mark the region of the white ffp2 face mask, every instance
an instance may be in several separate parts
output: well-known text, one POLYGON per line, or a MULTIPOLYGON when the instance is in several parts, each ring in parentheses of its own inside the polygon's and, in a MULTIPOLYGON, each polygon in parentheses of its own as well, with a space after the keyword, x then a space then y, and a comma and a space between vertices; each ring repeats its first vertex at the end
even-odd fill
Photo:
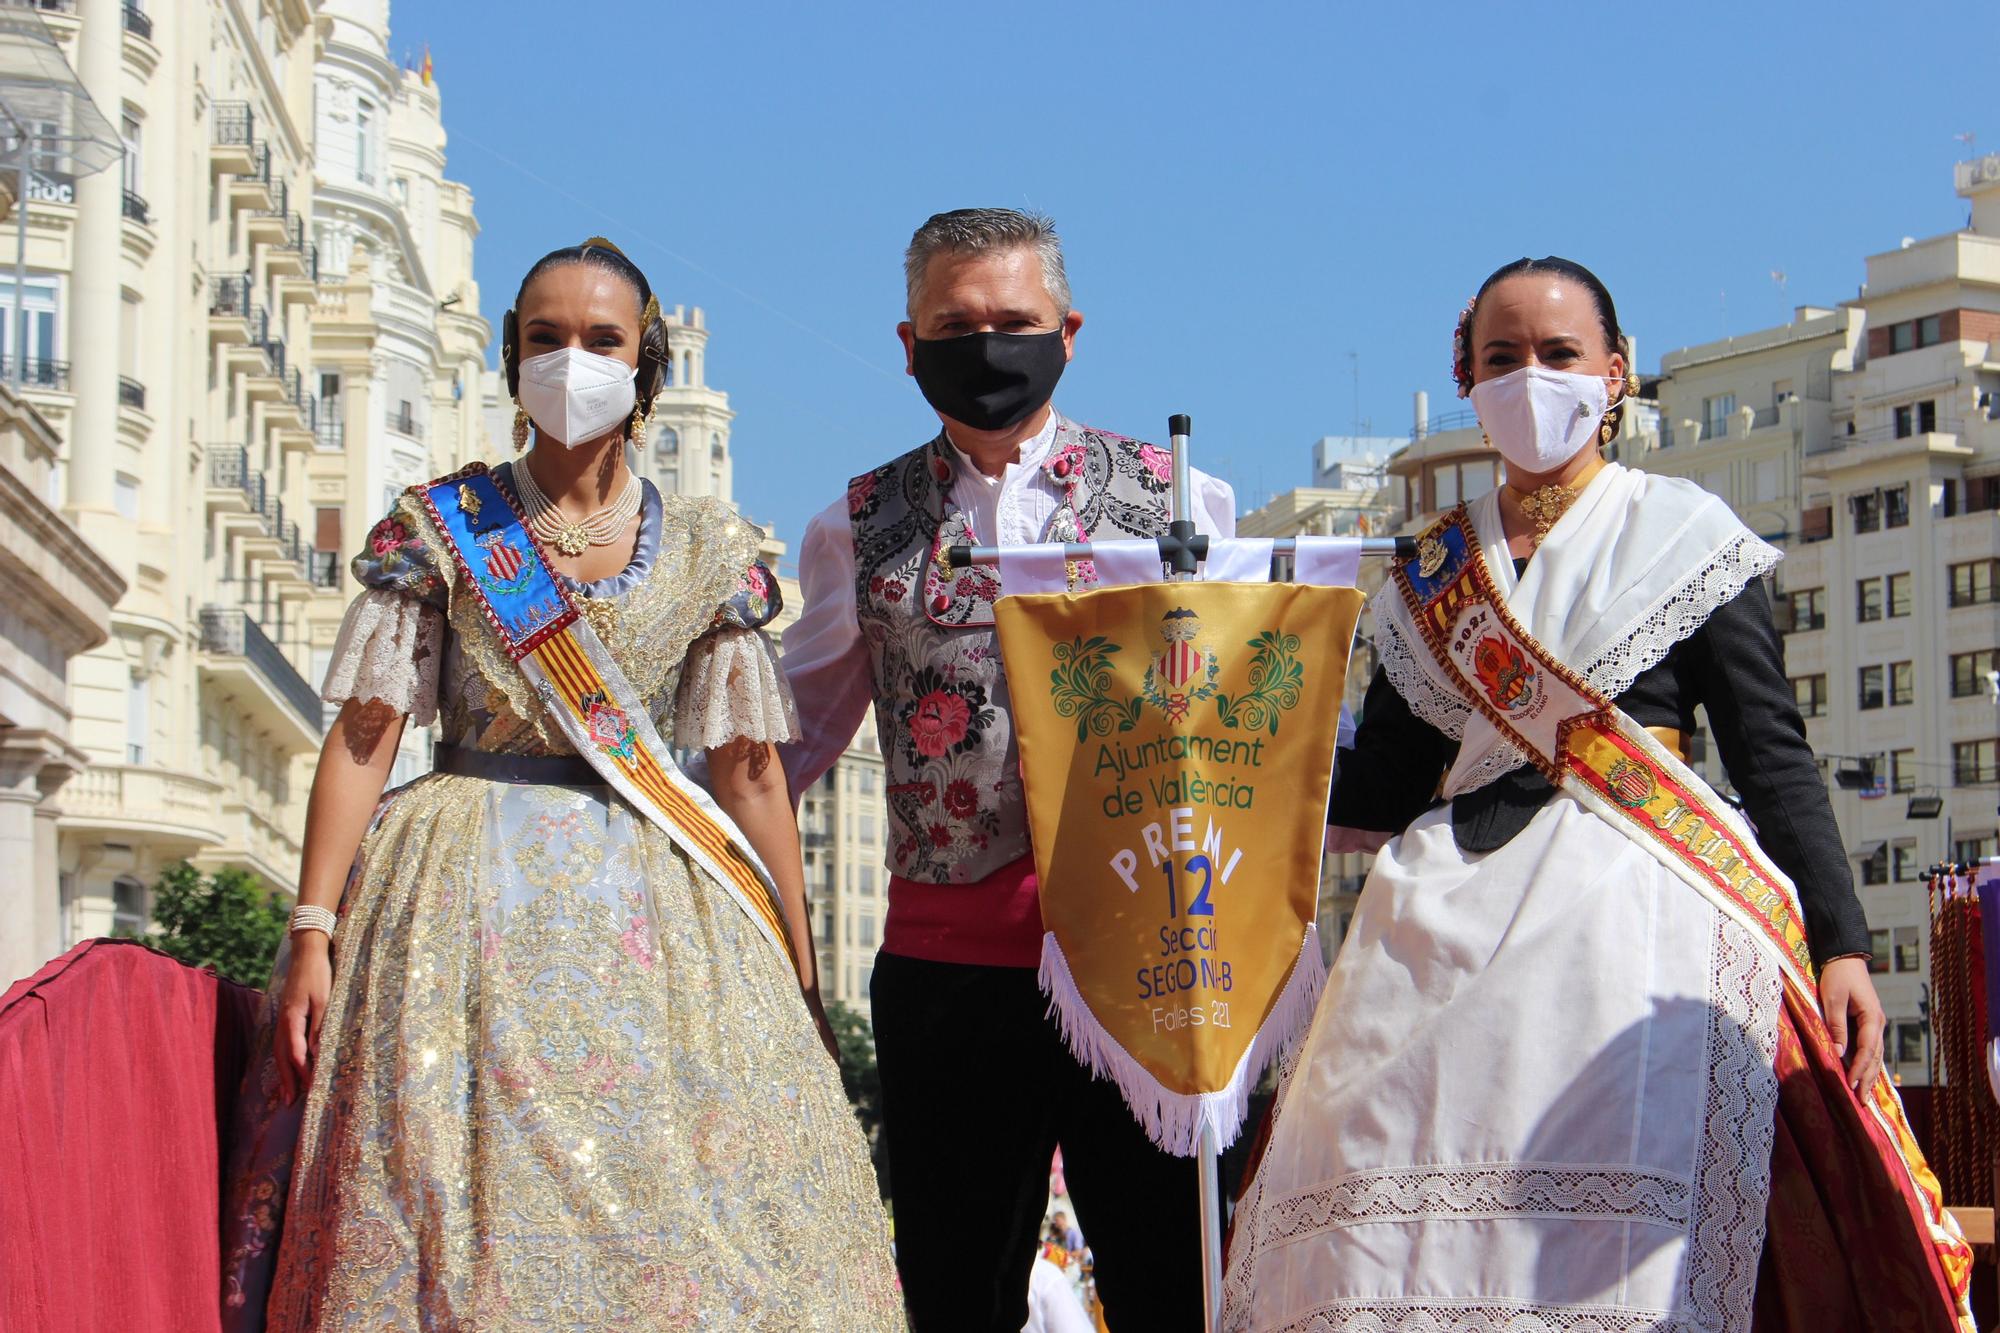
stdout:
POLYGON ((1526 366, 1502 376, 1473 385, 1469 395, 1484 432, 1511 468, 1537 475, 1555 472, 1594 442, 1600 424, 1609 406, 1609 390, 1604 377, 1526 366))
POLYGON ((528 358, 519 363, 519 402, 541 432, 569 448, 603 435, 632 413, 636 403, 636 367, 614 358, 568 346, 528 358))

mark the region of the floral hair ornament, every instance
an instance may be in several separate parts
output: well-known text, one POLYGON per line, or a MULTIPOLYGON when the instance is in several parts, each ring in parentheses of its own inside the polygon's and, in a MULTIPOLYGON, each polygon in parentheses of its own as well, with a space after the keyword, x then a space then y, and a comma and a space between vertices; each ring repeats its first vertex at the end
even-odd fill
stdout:
POLYGON ((1470 322, 1475 308, 1477 299, 1476 295, 1466 302, 1458 317, 1452 338, 1451 373, 1457 389, 1457 396, 1462 399, 1468 398, 1472 380, 1469 351, 1467 340, 1470 322))

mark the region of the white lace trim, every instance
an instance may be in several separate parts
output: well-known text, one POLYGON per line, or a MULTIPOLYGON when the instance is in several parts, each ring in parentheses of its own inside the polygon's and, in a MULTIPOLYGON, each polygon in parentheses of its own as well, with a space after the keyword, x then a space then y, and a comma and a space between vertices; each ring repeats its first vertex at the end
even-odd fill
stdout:
POLYGON ((331 653, 331 662, 319 697, 337 705, 352 700, 378 700, 422 726, 436 721, 439 697, 438 678, 443 652, 444 617, 437 609, 413 597, 386 589, 370 589, 358 595, 348 608, 331 653))
POLYGON ((1700 1328, 1735 1333, 1750 1333, 1759 1264, 1766 1232, 1777 1095, 1774 1067, 1783 981, 1780 970, 1743 925, 1718 910, 1716 935, 1710 962, 1707 1109, 1697 1162, 1697 1205, 1686 1264, 1685 1311, 1700 1328))
POLYGON ((779 667, 777 651, 763 631, 727 627, 707 634, 691 645, 676 696, 674 726, 676 745, 688 749, 715 749, 741 738, 778 744, 797 739, 800 732, 793 696, 779 667))
POLYGON ((1700 1325, 1656 1311, 1616 1306, 1560 1307, 1530 1302, 1373 1299, 1367 1298, 1330 1302, 1306 1311, 1264 1333, 1496 1333, 1500 1330, 1510 1333, 1697 1333, 1700 1325))
MULTIPOLYGON (((1417 656, 1422 643, 1412 644, 1398 621, 1406 612, 1399 602, 1385 614, 1377 614, 1376 644, 1379 660, 1392 685, 1414 715, 1453 739, 1461 739, 1473 707, 1466 700, 1438 683, 1417 656)), ((1396 596, 1392 585, 1385 585, 1383 596, 1396 596)))
POLYGON ((1747 531, 1716 551, 1701 569, 1682 582, 1615 635, 1607 647, 1582 673, 1601 693, 1613 698, 1628 689, 1640 674, 1662 661, 1673 646, 1693 634, 1714 612, 1738 596, 1751 580, 1770 572, 1782 554, 1747 531))
POLYGON ((1456 1164, 1354 1172, 1313 1190, 1286 1198, 1271 1207, 1259 1231, 1259 1249, 1303 1236, 1361 1224, 1439 1219, 1464 1220, 1514 1216, 1557 1217, 1648 1223, 1683 1229, 1692 1216, 1692 1182, 1681 1174, 1629 1164, 1585 1166, 1497 1162, 1456 1164))
MULTIPOLYGON (((1711 1333, 1749 1333, 1765 1231, 1777 1096, 1774 1068, 1783 976, 1744 926, 1719 911, 1710 967, 1704 1127, 1691 1179, 1633 1164, 1601 1167, 1477 1163, 1352 1173, 1325 1186, 1269 1205, 1259 1171, 1240 1207, 1224 1283, 1230 1329, 1248 1331, 1256 1273, 1264 1251, 1277 1244, 1356 1224, 1535 1216, 1649 1222, 1683 1229, 1688 1239, 1681 1309, 1674 1313, 1602 1306, 1574 1307, 1488 1299, 1344 1299, 1311 1307, 1275 1327, 1282 1333, 1604 1333, 1614 1330, 1707 1330, 1711 1333)), ((1281 1089, 1271 1133, 1285 1109, 1281 1089)))

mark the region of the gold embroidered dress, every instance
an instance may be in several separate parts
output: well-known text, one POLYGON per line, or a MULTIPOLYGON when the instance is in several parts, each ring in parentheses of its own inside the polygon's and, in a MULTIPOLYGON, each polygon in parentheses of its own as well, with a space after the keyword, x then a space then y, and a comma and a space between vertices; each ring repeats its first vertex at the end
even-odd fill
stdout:
MULTIPOLYGON (((304 1108, 267 1311, 272 1329, 877 1329, 903 1326, 882 1211, 865 1143, 784 957, 727 894, 609 788, 432 774, 391 793, 364 842, 344 900, 319 1055, 304 1108)), ((648 483, 635 559, 619 577, 569 588, 665 734, 687 749, 792 737, 792 704, 762 626, 775 614, 776 587, 755 559, 758 532, 715 500, 660 496, 648 483)), ((354 570, 368 588, 350 608, 324 692, 330 701, 377 698, 441 728, 443 742, 484 755, 532 757, 573 753, 467 593, 422 505, 407 497, 375 529, 354 570)), ((256 1171, 238 1187, 238 1217, 258 1216, 256 1171)), ((265 1204, 285 1196, 281 1175, 264 1175, 265 1204)))

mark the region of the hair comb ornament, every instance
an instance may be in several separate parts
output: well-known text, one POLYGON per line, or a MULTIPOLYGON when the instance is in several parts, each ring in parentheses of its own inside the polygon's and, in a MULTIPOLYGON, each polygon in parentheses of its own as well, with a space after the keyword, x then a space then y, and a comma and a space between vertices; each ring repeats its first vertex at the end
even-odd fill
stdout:
POLYGON ((1467 344, 1467 331, 1477 300, 1476 295, 1466 302, 1456 322, 1452 339, 1451 373, 1457 390, 1457 396, 1462 399, 1468 397, 1471 383, 1470 350, 1467 344))

